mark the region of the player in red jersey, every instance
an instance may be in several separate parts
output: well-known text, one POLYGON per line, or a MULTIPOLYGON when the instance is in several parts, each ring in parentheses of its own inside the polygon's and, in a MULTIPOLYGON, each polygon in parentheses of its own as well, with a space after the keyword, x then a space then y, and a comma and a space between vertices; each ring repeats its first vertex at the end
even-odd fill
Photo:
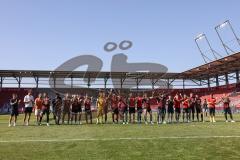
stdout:
POLYGON ((181 94, 179 94, 177 93, 174 98, 174 104, 175 112, 175 116, 176 122, 180 122, 179 121, 181 110, 180 106, 181 104, 182 98, 181 94))
POLYGON ((92 123, 92 111, 91 110, 92 98, 87 95, 86 94, 84 102, 85 110, 85 117, 87 125, 88 123, 88 117, 89 115, 91 125, 92 123))
POLYGON ((121 114, 122 123, 124 124, 128 124, 128 106, 126 102, 126 97, 122 96, 121 97, 120 95, 118 104, 119 110, 121 114))
POLYGON ((166 96, 163 94, 159 94, 158 98, 157 96, 156 99, 158 104, 158 108, 157 121, 158 124, 162 124, 160 123, 166 124, 165 118, 166 114, 166 101, 167 103, 166 96))
POLYGON ((47 124, 48 127, 49 125, 49 121, 50 107, 50 98, 49 98, 47 93, 43 93, 43 101, 42 110, 40 116, 40 124, 41 124, 43 116, 46 114, 47 124))
POLYGON ((135 121, 135 114, 136 100, 132 93, 130 93, 128 99, 129 113, 129 119, 130 123, 134 123, 135 121))
POLYGON ((187 96, 185 93, 182 101, 183 109, 183 117, 182 115, 183 119, 183 122, 185 122, 185 116, 186 118, 186 122, 188 122, 189 124, 190 120, 190 114, 191 110, 190 105, 190 100, 187 96))
POLYGON ((151 102, 150 102, 152 97, 148 97, 146 93, 145 92, 143 99, 144 110, 144 114, 145 124, 148 124, 147 118, 147 114, 149 114, 150 118, 150 123, 153 124, 152 117, 151 102))
POLYGON ((77 95, 78 103, 77 101, 78 109, 78 124, 82 125, 80 124, 83 124, 81 122, 82 112, 82 108, 84 100, 84 97, 80 95, 77 95))
POLYGON ((231 102, 229 98, 225 93, 224 96, 223 96, 221 101, 223 102, 224 110, 224 115, 227 123, 228 121, 227 113, 228 114, 230 115, 231 122, 235 122, 233 119, 232 112, 230 106, 230 102, 231 102))
POLYGON ((36 123, 37 125, 41 125, 40 121, 41 113, 42 108, 43 104, 42 94, 40 93, 39 93, 37 98, 35 100, 35 109, 36 123))
POLYGON ((118 123, 119 116, 119 112, 118 105, 119 100, 116 94, 112 94, 111 101, 112 116, 112 119, 113 123, 118 123))
POLYGON ((196 105, 195 103, 196 107, 196 111, 197 117, 198 123, 199 121, 199 113, 201 117, 201 122, 203 122, 203 110, 201 98, 197 95, 195 96, 196 100, 195 98, 196 102, 196 105))
POLYGON ((143 104, 143 99, 140 95, 140 94, 139 92, 138 97, 136 97, 137 109, 137 121, 140 125, 142 121, 143 104))
POLYGON ((65 121, 65 117, 67 114, 67 124, 69 124, 71 114, 69 113, 71 113, 70 109, 71 105, 71 98, 69 94, 67 93, 63 99, 63 110, 62 119, 62 123, 63 125, 65 121))
POLYGON ((77 124, 77 120, 79 109, 78 103, 78 99, 77 95, 73 95, 71 103, 72 104, 71 107, 71 123, 72 125, 74 120, 75 124, 77 124))
POLYGON ((216 123, 214 122, 216 122, 215 119, 215 113, 216 99, 215 99, 213 94, 211 94, 207 101, 208 101, 208 105, 210 114, 210 122, 216 123))
POLYGON ((188 120, 192 119, 192 121, 194 121, 195 115, 196 100, 196 99, 193 93, 190 93, 189 102, 189 113, 190 119, 188 120))

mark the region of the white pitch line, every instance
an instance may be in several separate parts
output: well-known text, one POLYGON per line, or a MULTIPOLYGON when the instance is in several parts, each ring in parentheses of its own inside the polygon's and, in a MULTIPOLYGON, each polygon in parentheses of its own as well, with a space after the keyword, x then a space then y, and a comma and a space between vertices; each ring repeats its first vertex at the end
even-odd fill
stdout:
POLYGON ((153 140, 170 139, 203 139, 220 138, 240 138, 240 136, 187 136, 183 137, 179 136, 172 136, 168 137, 152 137, 146 138, 148 137, 132 138, 98 138, 100 139, 95 138, 77 139, 40 139, 22 140, 0 140, 0 143, 14 143, 31 142, 67 142, 84 141, 112 141, 129 140, 153 140))

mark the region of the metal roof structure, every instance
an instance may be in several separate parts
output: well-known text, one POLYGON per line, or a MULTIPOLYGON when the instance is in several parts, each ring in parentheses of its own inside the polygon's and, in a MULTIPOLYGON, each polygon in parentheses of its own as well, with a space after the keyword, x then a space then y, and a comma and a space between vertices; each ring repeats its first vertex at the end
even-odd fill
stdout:
POLYGON ((22 79, 25 78, 34 78, 36 83, 35 83, 37 88, 41 78, 52 78, 54 81, 54 87, 57 82, 57 79, 70 78, 72 84, 74 79, 79 78, 83 78, 88 79, 88 86, 90 86, 90 79, 102 79, 103 81, 101 85, 107 86, 108 79, 118 79, 120 80, 119 84, 122 88, 122 85, 127 83, 126 79, 134 79, 136 82, 137 89, 142 79, 146 79, 152 81, 152 89, 158 80, 162 80, 166 81, 169 88, 177 80, 182 81, 181 85, 182 85, 184 89, 186 81, 190 81, 197 86, 201 86, 208 85, 209 88, 211 83, 216 83, 216 86, 219 86, 219 81, 221 80, 228 84, 230 78, 235 79, 237 84, 239 81, 240 59, 240 52, 233 54, 225 57, 197 67, 191 69, 180 73, 175 73, 137 72, 132 73, 128 72, 108 72, 102 71, 98 72, 92 71, 60 71, 38 70, 0 70, 0 86, 2 89, 4 82, 7 80, 5 79, 10 77, 16 80, 16 85, 17 83, 19 88, 21 87, 22 79), (219 77, 224 76, 224 79, 219 77), (235 74, 231 75, 228 74, 235 74))
POLYGON ((187 79, 189 78, 194 79, 203 79, 214 78, 217 76, 221 76, 235 72, 240 70, 240 52, 233 54, 220 59, 214 61, 191 69, 181 73, 181 76, 187 79))

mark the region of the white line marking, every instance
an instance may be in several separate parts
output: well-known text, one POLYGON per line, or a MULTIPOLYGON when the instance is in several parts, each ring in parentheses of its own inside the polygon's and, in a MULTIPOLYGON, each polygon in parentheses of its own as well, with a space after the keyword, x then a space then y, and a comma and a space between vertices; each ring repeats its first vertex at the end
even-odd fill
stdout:
POLYGON ((112 141, 129 140, 153 140, 170 139, 202 139, 219 138, 240 138, 240 136, 187 136, 183 137, 179 136, 173 136, 169 137, 152 137, 146 138, 148 137, 132 138, 98 138, 100 139, 95 138, 77 139, 39 139, 21 140, 0 140, 0 143, 13 143, 30 142, 66 142, 83 141, 112 141))

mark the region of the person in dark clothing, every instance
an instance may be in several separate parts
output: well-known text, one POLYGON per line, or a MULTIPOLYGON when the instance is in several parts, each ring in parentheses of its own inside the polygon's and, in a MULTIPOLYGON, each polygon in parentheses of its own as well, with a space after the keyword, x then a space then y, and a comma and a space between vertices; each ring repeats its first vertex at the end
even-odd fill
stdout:
POLYGON ((221 101, 223 102, 224 110, 224 114, 226 122, 229 122, 228 119, 227 115, 229 114, 231 121, 231 122, 235 122, 233 119, 232 112, 230 106, 230 102, 231 102, 229 98, 225 93, 221 101))
POLYGON ((49 98, 47 93, 44 93, 43 96, 42 110, 40 114, 40 124, 42 121, 42 119, 45 114, 46 114, 47 122, 47 126, 49 126, 49 121, 50 107, 50 98, 49 98))
POLYGON ((194 121, 195 113, 196 101, 195 97, 192 92, 191 94, 190 92, 189 103, 190 107, 189 105, 190 109, 190 113, 189 111, 191 121, 195 122, 194 121))
POLYGON ((53 99, 53 104, 54 108, 53 106, 53 111, 55 118, 55 122, 58 126, 60 123, 61 116, 62 106, 62 99, 58 93, 56 93, 56 96, 54 100, 53 99))
POLYGON ((87 96, 86 94, 84 102, 85 110, 85 115, 86 123, 88 124, 89 123, 88 120, 88 115, 90 119, 90 124, 92 124, 92 113, 91 108, 92 102, 92 98, 87 96))
POLYGON ((201 122, 203 122, 203 112, 201 100, 197 94, 196 97, 196 105, 195 103, 196 106, 197 120, 199 123, 199 114, 201 117, 201 122))
POLYGON ((168 123, 172 123, 173 121, 174 107, 174 103, 173 98, 170 94, 167 100, 167 104, 168 108, 167 109, 168 123))
POLYGON ((18 110, 18 106, 21 101, 21 99, 20 101, 17 97, 17 94, 13 93, 15 94, 12 94, 12 98, 10 100, 10 104, 11 108, 9 109, 11 109, 10 114, 9 123, 9 127, 12 126, 12 121, 14 116, 14 118, 13 126, 16 126, 17 118, 19 114, 18 110))

